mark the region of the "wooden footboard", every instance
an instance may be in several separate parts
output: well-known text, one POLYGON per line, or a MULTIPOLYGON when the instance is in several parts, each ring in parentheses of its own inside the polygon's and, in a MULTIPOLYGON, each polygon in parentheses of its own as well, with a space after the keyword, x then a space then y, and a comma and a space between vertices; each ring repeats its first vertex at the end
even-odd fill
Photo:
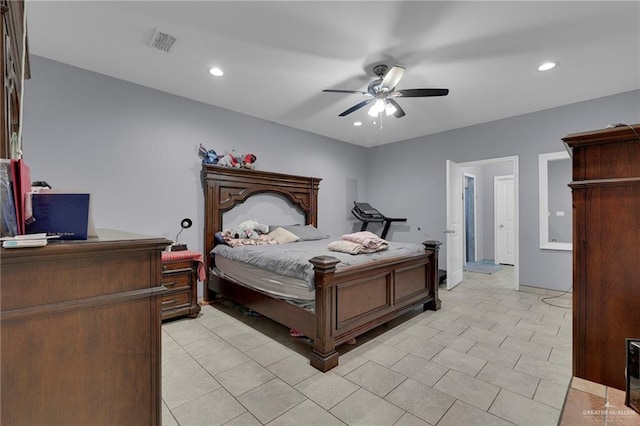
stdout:
POLYGON ((423 255, 384 261, 344 268, 337 270, 338 259, 331 256, 320 256, 310 259, 315 271, 316 295, 315 314, 304 309, 244 286, 213 276, 209 280, 209 289, 229 299, 248 307, 277 322, 297 330, 315 341, 310 357, 311 365, 324 373, 338 365, 337 346, 397 317, 419 305, 435 310, 441 308, 438 296, 438 253, 441 242, 431 241, 424 243, 426 251, 423 255))
POLYGON ((373 265, 360 265, 346 268, 336 271, 337 259, 330 256, 318 256, 309 261, 314 265, 316 288, 316 336, 310 359, 312 365, 321 371, 325 372, 338 365, 338 355, 336 346, 391 320, 420 304, 426 309, 438 310, 441 305, 438 295, 438 254, 440 243, 436 241, 429 241, 424 243, 426 250, 424 255, 393 261, 377 262, 373 265))

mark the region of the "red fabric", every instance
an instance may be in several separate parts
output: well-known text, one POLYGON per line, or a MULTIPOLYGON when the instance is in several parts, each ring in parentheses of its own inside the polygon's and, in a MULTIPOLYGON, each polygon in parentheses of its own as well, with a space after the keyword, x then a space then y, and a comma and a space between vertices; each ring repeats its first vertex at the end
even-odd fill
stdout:
POLYGON ((161 257, 162 255, 162 261, 191 259, 198 262, 197 275, 199 281, 205 281, 206 277, 205 269, 204 264, 204 259, 202 254, 198 252, 187 250, 173 252, 163 251, 161 257))

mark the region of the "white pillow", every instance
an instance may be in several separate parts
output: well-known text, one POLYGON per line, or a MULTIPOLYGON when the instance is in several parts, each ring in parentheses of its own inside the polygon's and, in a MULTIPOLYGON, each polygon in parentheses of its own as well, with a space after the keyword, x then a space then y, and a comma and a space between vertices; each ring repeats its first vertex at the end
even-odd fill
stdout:
POLYGON ((267 234, 272 237, 280 244, 284 244, 298 241, 300 238, 291 232, 281 227, 279 227, 267 234))

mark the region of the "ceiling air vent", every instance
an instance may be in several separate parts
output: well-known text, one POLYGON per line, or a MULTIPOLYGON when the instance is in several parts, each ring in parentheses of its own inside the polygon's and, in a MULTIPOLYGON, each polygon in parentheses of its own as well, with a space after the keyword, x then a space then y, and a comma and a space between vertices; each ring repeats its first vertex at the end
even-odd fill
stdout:
POLYGON ((148 44, 148 45, 161 51, 169 53, 174 45, 177 39, 170 34, 155 29, 148 44))

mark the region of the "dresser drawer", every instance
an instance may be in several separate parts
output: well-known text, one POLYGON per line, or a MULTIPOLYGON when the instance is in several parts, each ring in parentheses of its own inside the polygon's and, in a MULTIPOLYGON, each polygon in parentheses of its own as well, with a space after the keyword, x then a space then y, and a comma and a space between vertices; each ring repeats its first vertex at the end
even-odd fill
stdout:
POLYGON ((162 284, 168 289, 166 290, 178 289, 182 287, 191 289, 191 274, 170 274, 168 275, 163 275, 162 280, 162 284))
POLYGON ((161 303, 162 309, 171 309, 171 308, 183 305, 188 305, 191 300, 191 292, 183 292, 181 293, 176 293, 164 296, 161 303))
POLYGON ((186 271, 192 271, 192 260, 186 259, 187 260, 182 260, 163 262, 162 269, 163 273, 169 272, 186 271))

